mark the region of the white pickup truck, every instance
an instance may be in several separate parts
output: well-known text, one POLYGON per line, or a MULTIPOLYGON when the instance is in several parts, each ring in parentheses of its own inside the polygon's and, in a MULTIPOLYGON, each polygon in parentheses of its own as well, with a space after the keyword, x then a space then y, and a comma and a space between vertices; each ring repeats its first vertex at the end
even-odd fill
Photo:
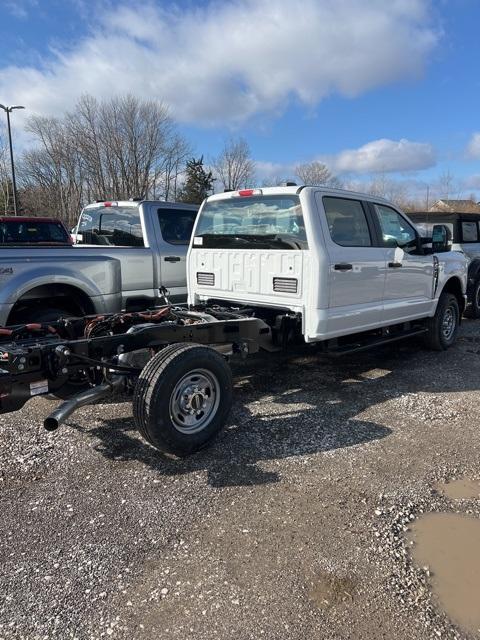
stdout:
POLYGON ((448 250, 447 231, 442 225, 435 226, 433 240, 423 239, 408 218, 392 204, 380 198, 336 189, 290 186, 277 188, 249 189, 210 196, 202 205, 194 229, 187 260, 188 300, 194 306, 217 301, 224 304, 248 306, 271 326, 274 338, 283 344, 302 337, 307 343, 324 341, 327 348, 340 351, 373 343, 383 342, 423 332, 429 347, 445 349, 454 341, 465 304, 468 262, 462 253, 448 250))
POLYGON ((31 396, 50 393, 70 398, 45 419, 44 427, 53 431, 77 408, 110 395, 115 387, 132 392, 135 425, 151 446, 183 457, 205 446, 225 424, 233 396, 232 376, 224 356, 230 353, 249 354, 260 350, 294 349, 297 342, 315 343, 332 353, 350 352, 416 335, 423 335, 429 347, 442 351, 454 342, 465 304, 468 260, 462 252, 450 251, 447 227, 435 224, 430 238, 422 238, 405 215, 386 201, 357 193, 319 188, 296 187, 249 189, 208 197, 200 209, 187 255, 189 308, 167 305, 149 312, 90 316, 35 325, 21 324, 0 330, 0 414, 19 409, 31 396))
POLYGON ((467 300, 469 304, 467 312, 470 317, 480 318, 480 213, 458 212, 414 212, 409 215, 422 235, 430 236, 435 224, 444 224, 450 232, 452 244, 452 250, 463 252, 470 261, 468 269, 467 300))

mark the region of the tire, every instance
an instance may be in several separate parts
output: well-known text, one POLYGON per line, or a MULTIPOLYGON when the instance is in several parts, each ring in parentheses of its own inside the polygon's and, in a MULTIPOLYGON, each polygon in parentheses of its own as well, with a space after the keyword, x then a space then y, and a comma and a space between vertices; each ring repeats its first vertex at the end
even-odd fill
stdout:
POLYGON ((134 390, 133 409, 135 424, 140 433, 152 446, 161 451, 183 457, 193 453, 204 447, 214 438, 224 425, 232 405, 232 375, 229 367, 224 358, 211 348, 194 344, 180 343, 165 347, 150 360, 142 371, 134 390))
POLYGON ((457 336, 459 326, 460 316, 458 301, 454 295, 447 292, 443 292, 439 299, 435 315, 427 321, 428 332, 425 337, 426 346, 431 349, 440 351, 448 349, 455 341, 457 336))
POLYGON ((474 283, 473 288, 470 295, 470 304, 466 314, 470 318, 476 319, 480 318, 480 276, 474 283))

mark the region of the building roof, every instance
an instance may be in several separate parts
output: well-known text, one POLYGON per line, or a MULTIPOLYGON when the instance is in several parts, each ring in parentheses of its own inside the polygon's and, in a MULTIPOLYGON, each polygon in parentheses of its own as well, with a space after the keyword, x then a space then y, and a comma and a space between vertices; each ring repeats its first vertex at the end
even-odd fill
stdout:
POLYGON ((430 207, 429 211, 437 211, 460 212, 480 212, 480 205, 474 201, 470 199, 439 199, 430 207))

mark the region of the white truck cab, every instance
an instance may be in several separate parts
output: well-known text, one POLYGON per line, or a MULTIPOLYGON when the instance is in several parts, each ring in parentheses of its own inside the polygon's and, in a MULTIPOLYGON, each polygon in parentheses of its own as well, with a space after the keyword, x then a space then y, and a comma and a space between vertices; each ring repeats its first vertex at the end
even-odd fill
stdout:
POLYGON ((408 333, 424 331, 432 337, 436 324, 436 348, 446 348, 454 339, 465 304, 468 262, 462 252, 447 251, 446 230, 441 226, 435 231, 445 231, 445 242, 435 245, 442 251, 436 252, 425 242, 407 216, 391 203, 383 199, 359 193, 327 188, 290 186, 258 189, 249 189, 213 195, 204 201, 194 227, 187 258, 188 303, 192 305, 227 304, 251 308, 254 314, 268 320, 274 331, 301 335, 306 342, 330 341, 355 334, 373 331, 385 339, 393 328, 408 333))

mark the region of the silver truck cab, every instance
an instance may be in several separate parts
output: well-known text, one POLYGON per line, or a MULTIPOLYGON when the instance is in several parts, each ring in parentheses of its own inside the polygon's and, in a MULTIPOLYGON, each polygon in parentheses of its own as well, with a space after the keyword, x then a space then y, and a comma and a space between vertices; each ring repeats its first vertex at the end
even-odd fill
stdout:
POLYGON ((130 201, 103 201, 90 204, 83 209, 74 233, 76 244, 52 246, 16 246, 7 244, 0 246, 0 325, 28 322, 50 322, 61 316, 75 316, 142 310, 164 302, 163 292, 167 288, 172 302, 186 302, 186 255, 191 232, 198 209, 197 205, 148 200, 130 201))
POLYGON ((133 297, 139 301, 143 298, 151 300, 157 298, 160 287, 164 287, 169 291, 172 302, 183 302, 186 298, 186 256, 192 229, 198 209, 198 205, 147 200, 140 201, 131 200, 127 201, 102 201, 90 204, 83 209, 76 228, 75 247, 88 247, 102 255, 117 257, 121 260, 123 308, 127 308, 132 305, 133 297))

